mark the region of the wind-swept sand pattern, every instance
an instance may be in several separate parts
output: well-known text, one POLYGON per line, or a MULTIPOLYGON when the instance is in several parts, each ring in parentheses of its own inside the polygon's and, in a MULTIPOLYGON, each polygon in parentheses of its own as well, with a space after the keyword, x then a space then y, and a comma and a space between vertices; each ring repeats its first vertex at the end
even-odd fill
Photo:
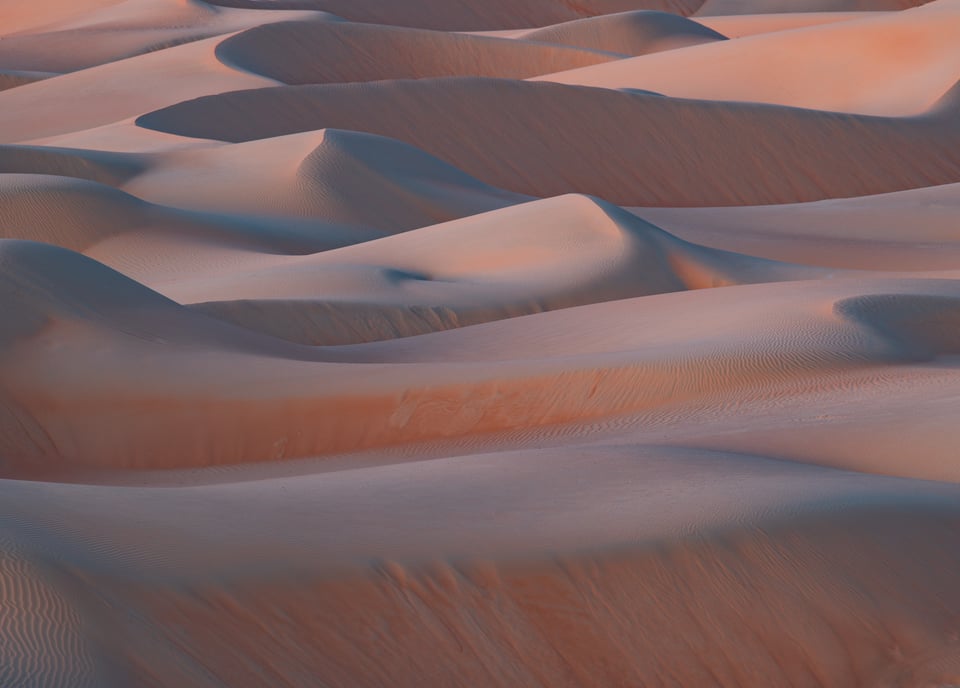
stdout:
POLYGON ((84 0, 80 2, 0 0, 0 682, 4 687, 489 686, 947 687, 960 684, 960 367, 960 62, 957 1, 845 0, 403 0, 84 0))

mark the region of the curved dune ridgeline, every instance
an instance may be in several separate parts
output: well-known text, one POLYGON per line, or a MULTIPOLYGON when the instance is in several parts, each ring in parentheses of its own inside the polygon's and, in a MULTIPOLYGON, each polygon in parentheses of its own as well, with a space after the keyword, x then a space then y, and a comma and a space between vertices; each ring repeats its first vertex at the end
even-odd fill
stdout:
POLYGON ((960 366, 960 71, 959 0, 215 0, 0 0, 0 687, 9 688, 487 687, 928 688, 960 685, 960 366))

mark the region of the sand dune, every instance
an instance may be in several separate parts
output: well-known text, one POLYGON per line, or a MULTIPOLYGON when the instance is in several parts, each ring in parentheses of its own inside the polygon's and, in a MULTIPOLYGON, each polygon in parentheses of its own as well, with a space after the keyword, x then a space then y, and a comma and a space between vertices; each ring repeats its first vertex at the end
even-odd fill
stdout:
POLYGON ((0 173, 25 174, 39 174, 72 177, 116 186, 144 171, 146 167, 145 155, 116 153, 106 151, 77 149, 43 146, 0 145, 0 173))
POLYGON ((0 146, 0 173, 71 177, 117 187, 147 201, 189 210, 258 217, 315 218, 338 224, 394 232, 419 227, 527 201, 531 198, 492 187, 407 144, 380 136, 341 130, 323 130, 234 146, 212 145, 192 146, 189 150, 140 153, 128 153, 43 146, 0 146), (376 205, 365 202, 373 195, 376 205), (258 164, 247 164, 252 157, 258 164))
POLYGON ((715 208, 635 208, 634 212, 653 223, 696 243, 776 260, 794 260, 805 264, 848 269, 883 270, 953 270, 960 262, 956 244, 956 207, 960 197, 960 185, 949 184, 873 196, 774 206, 715 208))
POLYGON ((711 16, 697 16, 695 21, 716 31, 729 38, 739 38, 745 36, 788 30, 824 24, 866 18, 873 15, 878 15, 882 12, 851 11, 847 12, 789 12, 770 14, 742 14, 711 16))
POLYGON ((755 285, 769 294, 763 306, 737 307, 736 288, 707 290, 718 297, 687 302, 703 309, 694 320, 653 331, 649 327, 659 310, 694 292, 591 305, 572 322, 567 309, 468 328, 353 347, 314 349, 248 333, 194 313, 81 256, 39 243, 4 243, 6 298, 12 309, 5 325, 5 347, 17 354, 6 357, 4 375, 14 414, 5 421, 9 456, 44 456, 66 466, 182 466, 303 456, 526 427, 538 427, 699 402, 714 395, 775 396, 779 388, 820 376, 817 384, 828 388, 830 376, 898 362, 912 365, 950 351, 930 344, 951 328, 958 298, 952 281, 841 281, 755 285), (911 331, 901 317, 903 299, 932 303, 932 315, 911 331), (867 320, 843 303, 873 294, 904 296, 889 299, 890 318, 867 302, 867 320), (186 408, 205 419, 200 434, 173 432, 186 408), (372 375, 359 377, 335 361, 365 362, 372 375), (709 324, 713 335, 708 341, 690 341, 691 329, 709 324), (14 427, 43 428, 44 443, 34 446, 38 431, 11 433, 14 427), (298 424, 305 415, 316 420, 308 433, 298 424), (785 325, 782 315, 790 303, 793 307, 796 315, 785 325), (451 365, 460 370, 456 384, 448 377, 451 365), (146 355, 152 362, 147 370, 135 363, 146 355), (141 404, 150 409, 149 420, 137 412, 141 404), (469 399, 469 406, 451 405, 453 399, 469 399))
POLYGON ((0 0, 0 684, 5 688, 503 686, 928 688, 960 685, 960 462, 957 457, 960 336, 958 0, 828 0, 79 0, 0 0))
POLYGON ((23 175, 5 174, 0 179, 0 223, 4 228, 4 238, 15 238, 46 242, 81 251, 115 232, 139 228, 147 223, 147 204, 112 188, 91 182, 44 175, 23 175))
POLYGON ((252 251, 262 254, 305 254, 376 238, 380 234, 364 228, 352 228, 329 223, 249 218, 244 216, 188 211, 148 203, 113 188, 87 181, 44 175, 7 175, 0 178, 0 238, 38 241, 88 253, 107 263, 134 273, 157 271, 182 275, 195 271, 209 271, 220 265, 236 262, 252 251))
POLYGON ((97 12, 84 14, 81 19, 69 19, 5 37, 0 46, 0 63, 15 69, 63 73, 82 69, 176 46, 181 44, 234 32, 260 25, 266 20, 275 21, 305 17, 323 18, 323 14, 308 12, 278 12, 275 16, 265 17, 263 12, 215 7, 204 2, 180 2, 176 0, 124 0, 97 12))
POLYGON ((960 167, 949 151, 959 132, 950 111, 915 119, 873 118, 758 105, 689 101, 555 84, 476 79, 442 79, 351 85, 286 87, 221 94, 185 102, 138 118, 140 126, 181 135, 230 141, 246 141, 327 127, 350 128, 404 140, 492 185, 533 196, 551 196, 571 192, 593 194, 622 205, 720 205, 780 203, 880 193, 960 180, 960 167), (414 114, 425 100, 433 101, 428 126, 420 127, 414 114), (696 174, 696 186, 680 182, 696 174), (855 146, 858 156, 847 154, 855 146))
POLYGON ((3 625, 5 641, 0 652, 1 659, 0 678, 6 685, 49 685, 96 686, 104 668, 91 653, 90 643, 82 633, 83 619, 69 599, 53 585, 47 582, 44 569, 20 554, 5 540, 3 552, 0 556, 0 598, 3 602, 0 618, 3 625))
POLYGON ((818 109, 886 116, 914 115, 926 111, 960 79, 960 47, 954 39, 960 24, 960 6, 938 3, 926 7, 864 19, 819 25, 786 33, 763 34, 731 42, 716 43, 693 50, 664 53, 541 77, 555 82, 599 87, 647 89, 675 97, 759 102, 818 109), (843 63, 843 70, 830 68, 843 63))
POLYGON ((638 11, 597 16, 538 29, 521 34, 523 39, 616 53, 623 55, 640 55, 721 40, 725 37, 699 23, 670 13, 642 10, 638 11))
POLYGON ((103 8, 119 4, 123 0, 51 0, 45 3, 42 11, 38 11, 38 7, 13 0, 4 0, 0 5, 0 17, 2 21, 3 31, 1 35, 5 36, 39 28, 85 15, 103 8))
POLYGON ((612 205, 587 197, 567 196, 517 206, 313 256, 244 267, 212 277, 207 274, 193 280, 179 275, 175 284, 164 282, 153 285, 182 303, 202 303, 201 311, 250 328, 306 344, 343 344, 415 334, 573 306, 658 293, 740 284, 842 276, 832 271, 780 263, 700 247, 678 239, 612 205), (382 332, 371 328, 385 319, 389 324, 382 332), (405 317, 410 321, 405 330, 398 325, 405 317))
POLYGON ((527 197, 496 189, 405 143, 369 134, 328 129, 232 146, 218 146, 159 155, 148 169, 124 185, 124 189, 149 200, 191 209, 240 212, 256 215, 276 215, 323 218, 330 221, 396 232, 526 201, 527 197), (245 189, 246 193, 238 197, 236 189, 245 189))
POLYGON ((56 75, 54 73, 18 70, 4 70, 0 72, 0 91, 8 89, 49 78, 56 75))
POLYGON ((773 2, 759 2, 755 0, 707 0, 698 8, 696 15, 715 16, 773 13, 831 12, 866 11, 892 11, 903 10, 925 4, 930 0, 777 0, 773 2))
POLYGON ((16 516, 32 515, 37 502, 50 503, 31 533, 20 524, 10 529, 37 560, 59 551, 60 566, 82 587, 77 601, 94 610, 93 634, 111 630, 127 640, 110 660, 116 683, 151 681, 151 656, 165 658, 163 678, 179 685, 244 684, 252 671, 274 683, 301 683, 300 675, 324 676, 330 685, 415 685, 418 675, 458 687, 489 681, 572 686, 595 680, 613 684, 638 679, 651 686, 719 681, 745 684, 756 672, 775 682, 800 682, 813 675, 835 683, 879 685, 897 680, 936 685, 956 676, 954 645, 947 632, 956 591, 950 571, 958 564, 951 543, 957 526, 956 489, 817 469, 727 454, 665 449, 602 447, 463 457, 323 475, 200 487, 130 488, 3 482, 5 510, 16 516), (673 652, 721 634, 731 642, 729 654, 691 652, 696 661, 672 664, 673 652), (312 524, 275 538, 276 529, 292 521, 312 524), (378 655, 368 661, 369 634, 377 628, 378 655), (138 539, 127 524, 135 522, 155 535, 138 539), (439 522, 430 508, 448 507, 450 517, 439 522))
POLYGON ((366 24, 334 24, 323 22, 292 22, 268 25, 247 31, 226 40, 217 47, 217 56, 228 64, 289 84, 357 82, 387 79, 453 76, 477 76, 521 78, 608 61, 615 58, 590 50, 580 50, 563 46, 537 45, 524 41, 366 24), (353 59, 357 54, 365 55, 363 60, 353 59))
MULTIPOLYGON (((453 31, 473 31, 539 27, 592 16, 642 9, 668 11, 683 14, 690 14, 701 6, 702 0, 583 0, 573 3, 562 0, 494 0, 480 4, 464 0, 416 0, 401 6, 376 0, 278 0, 272 3, 273 8, 303 9, 307 8, 329 12, 351 21, 453 31)), ((214 0, 213 4, 232 7, 264 7, 256 0, 214 0)))
POLYGON ((15 143, 95 127, 125 119, 184 99, 224 90, 274 85, 272 80, 230 68, 216 59, 214 52, 222 38, 215 37, 86 69, 39 82, 0 92, 0 142, 15 143), (68 121, 55 115, 64 102, 71 103, 71 116, 68 121), (24 118, 21 113, 27 111, 36 113, 36 117, 24 118), (145 80, 151 84, 152 88, 144 88, 145 80))

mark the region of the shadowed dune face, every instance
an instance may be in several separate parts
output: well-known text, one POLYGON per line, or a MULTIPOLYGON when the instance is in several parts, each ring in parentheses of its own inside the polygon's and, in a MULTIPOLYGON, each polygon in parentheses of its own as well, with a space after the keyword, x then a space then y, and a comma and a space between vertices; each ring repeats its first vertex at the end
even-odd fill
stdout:
MULTIPOLYGON (((494 0, 480 4, 464 0, 418 0, 401 6, 376 0, 273 0, 270 7, 278 9, 307 9, 327 11, 350 21, 453 31, 472 31, 539 27, 587 17, 641 9, 657 10, 689 15, 701 7, 701 0, 579 0, 572 2, 565 0, 494 0)), ((214 0, 214 5, 246 8, 263 7, 256 0, 214 0)))
POLYGON ((389 232, 412 229, 525 201, 529 198, 492 187, 406 143, 360 132, 327 129, 233 146, 212 146, 158 156, 153 165, 123 186, 130 192, 156 202, 190 209, 248 213, 252 215, 314 217, 349 225, 366 226, 389 232), (375 187, 377 203, 364 203, 375 187), (251 192, 238 198, 236 188, 249 188, 251 192), (259 161, 255 167, 245 163, 252 157, 259 161))
POLYGON ((121 184, 145 170, 145 159, 135 154, 116 154, 100 151, 90 151, 41 146, 0 146, 0 173, 19 174, 38 174, 78 178, 115 186, 121 184))
POLYGON ((322 127, 353 128, 406 141, 488 183, 527 195, 548 196, 571 192, 586 193, 626 205, 724 205, 781 203, 870 194, 960 180, 960 163, 951 156, 951 143, 960 133, 948 112, 917 119, 883 119, 756 105, 674 100, 653 96, 543 83, 465 79, 406 81, 360 85, 287 87, 223 94, 190 101, 138 118, 140 126, 187 136, 233 141, 249 141, 322 127), (421 127, 414 114, 425 99, 434 103, 429 126, 421 127), (675 182, 696 177, 696 186, 675 182), (862 154, 850 155, 851 146, 862 154))
POLYGON ((580 50, 564 46, 537 45, 521 41, 375 25, 319 22, 299 22, 270 25, 247 31, 224 41, 217 48, 217 56, 225 62, 287 84, 338 83, 372 81, 388 79, 454 76, 485 76, 517 79, 609 61, 614 58, 594 50, 580 50))
POLYGON ((776 0, 216 0, 0 0, 0 686, 387 688, 409 686, 941 688, 960 684, 960 423, 960 214, 958 0, 776 0))

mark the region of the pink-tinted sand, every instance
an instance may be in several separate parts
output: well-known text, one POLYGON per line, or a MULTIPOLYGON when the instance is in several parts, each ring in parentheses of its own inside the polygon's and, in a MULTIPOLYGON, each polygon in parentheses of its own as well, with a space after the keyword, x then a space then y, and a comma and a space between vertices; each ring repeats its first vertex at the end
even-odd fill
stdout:
POLYGON ((960 14, 959 0, 282 0, 0 0, 0 687, 260 687, 944 687, 960 685, 960 14))

